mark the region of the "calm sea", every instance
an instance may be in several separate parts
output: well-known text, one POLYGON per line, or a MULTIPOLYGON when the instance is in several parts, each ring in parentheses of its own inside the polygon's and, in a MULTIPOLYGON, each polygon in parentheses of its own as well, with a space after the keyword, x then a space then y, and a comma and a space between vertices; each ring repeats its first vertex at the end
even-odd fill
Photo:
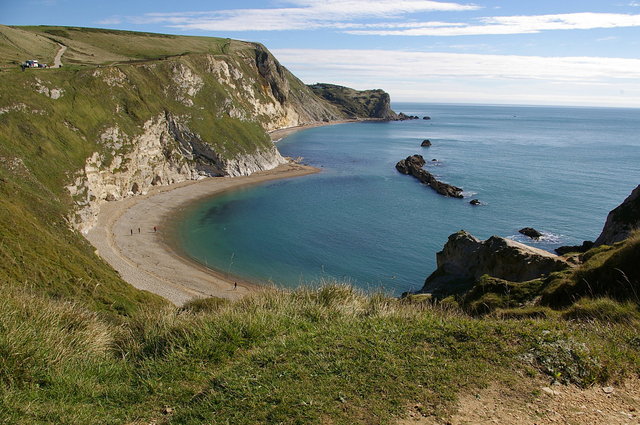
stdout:
POLYGON ((620 109, 420 104, 394 104, 394 110, 432 119, 400 122, 373 122, 337 125, 310 129, 291 135, 277 144, 284 156, 303 157, 304 162, 324 169, 319 174, 246 188, 201 202, 190 210, 177 226, 183 250, 200 263, 251 280, 291 287, 316 283, 323 278, 338 278, 367 289, 383 288, 393 294, 419 289, 426 278, 436 267, 435 256, 452 232, 464 229, 483 239, 495 235, 509 237, 547 250, 597 238, 608 212, 617 205, 640 183, 640 109, 620 109), (462 187, 468 197, 463 200, 442 197, 413 178, 396 172, 394 163, 412 154, 422 154, 428 162, 427 169, 444 181, 462 187), (525 225, 541 230, 546 236, 536 243, 517 233, 525 225), (478 198, 484 205, 473 207, 468 200, 478 198), (432 147, 420 148, 423 139, 432 141, 432 147))

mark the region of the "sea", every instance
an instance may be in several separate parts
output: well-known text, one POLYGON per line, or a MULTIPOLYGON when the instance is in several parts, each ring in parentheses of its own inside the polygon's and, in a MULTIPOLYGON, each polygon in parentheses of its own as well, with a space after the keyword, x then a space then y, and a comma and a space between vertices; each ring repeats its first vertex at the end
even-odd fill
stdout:
POLYGON ((251 282, 292 288, 302 285, 317 285, 335 280, 346 282, 368 291, 381 291, 393 295, 420 289, 426 277, 436 269, 436 253, 441 250, 450 234, 463 229, 483 240, 495 234, 551 251, 561 245, 575 245, 598 237, 609 211, 621 203, 640 182, 640 109, 398 103, 392 109, 421 117, 417 120, 390 122, 362 122, 324 126, 297 132, 277 142, 280 153, 321 169, 321 173, 243 188, 193 204, 174 225, 181 251, 199 263, 251 282), (394 168, 397 161, 418 153, 427 161, 426 169, 440 180, 464 188, 465 199, 446 198, 394 168), (537 242, 517 233, 522 227, 532 227, 544 233, 537 242), (431 140, 432 147, 420 147, 424 139, 431 140), (471 206, 470 199, 478 199, 482 205, 471 206))

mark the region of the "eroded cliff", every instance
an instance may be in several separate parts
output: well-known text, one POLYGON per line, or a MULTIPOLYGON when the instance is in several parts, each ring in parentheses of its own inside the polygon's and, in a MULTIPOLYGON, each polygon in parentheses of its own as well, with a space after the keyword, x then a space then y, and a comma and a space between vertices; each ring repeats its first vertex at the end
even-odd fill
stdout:
POLYGON ((350 118, 371 118, 385 120, 394 120, 400 118, 391 108, 389 94, 380 89, 359 91, 354 89, 337 85, 322 83, 318 83, 309 86, 315 94, 326 100, 334 105, 344 114, 350 118))
POLYGON ((24 161, 36 172, 46 164, 46 156, 61 158, 49 189, 56 191, 65 186, 71 196, 75 212, 70 220, 80 231, 92 227, 101 203, 143 193, 153 186, 212 176, 239 176, 273 168, 285 162, 266 133, 281 128, 347 118, 335 106, 317 96, 285 68, 260 44, 220 39, 151 35, 75 28, 51 29, 43 28, 40 38, 69 46, 66 61, 71 68, 10 74, 1 85, 0 110, 4 126, 0 132, 9 153, 18 133, 22 138, 24 149, 39 149, 41 158, 24 161), (158 54, 187 49, 197 50, 178 54, 158 54))

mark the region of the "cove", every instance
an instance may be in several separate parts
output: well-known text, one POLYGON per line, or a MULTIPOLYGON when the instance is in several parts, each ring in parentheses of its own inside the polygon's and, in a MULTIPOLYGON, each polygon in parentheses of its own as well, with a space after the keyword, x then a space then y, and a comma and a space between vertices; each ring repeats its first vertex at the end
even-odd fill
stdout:
POLYGON ((304 162, 323 169, 318 174, 241 189, 199 202, 188 210, 175 225, 181 251, 195 261, 228 274, 261 284, 271 283, 287 287, 317 283, 324 279, 338 279, 368 290, 381 289, 395 295, 420 288, 426 277, 436 268, 435 256, 452 232, 464 229, 483 239, 495 235, 509 237, 546 250, 597 238, 609 210, 619 204, 640 181, 640 109, 621 109, 417 104, 396 104, 394 110, 432 119, 400 122, 363 122, 313 128, 292 134, 277 144, 284 156, 303 157, 304 162), (395 162, 415 153, 425 156, 427 169, 439 179, 464 188, 466 199, 446 198, 395 170, 395 162), (540 241, 532 241, 516 232, 529 225, 546 234, 540 241), (430 148, 419 147, 424 138, 433 142, 430 148), (468 205, 471 198, 480 198, 481 206, 468 205))

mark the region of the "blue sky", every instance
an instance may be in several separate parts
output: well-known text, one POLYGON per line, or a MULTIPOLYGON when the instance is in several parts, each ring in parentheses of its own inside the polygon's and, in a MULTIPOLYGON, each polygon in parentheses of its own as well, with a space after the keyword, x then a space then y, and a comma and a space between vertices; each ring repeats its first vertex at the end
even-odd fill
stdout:
POLYGON ((358 89, 382 88, 388 91, 394 101, 625 106, 640 108, 640 0, 480 0, 472 1, 386 0, 336 0, 206 1, 186 0, 180 1, 0 0, 0 23, 8 25, 46 24, 98 27, 190 35, 218 36, 262 42, 292 71, 306 83, 327 82, 351 86, 358 89))

